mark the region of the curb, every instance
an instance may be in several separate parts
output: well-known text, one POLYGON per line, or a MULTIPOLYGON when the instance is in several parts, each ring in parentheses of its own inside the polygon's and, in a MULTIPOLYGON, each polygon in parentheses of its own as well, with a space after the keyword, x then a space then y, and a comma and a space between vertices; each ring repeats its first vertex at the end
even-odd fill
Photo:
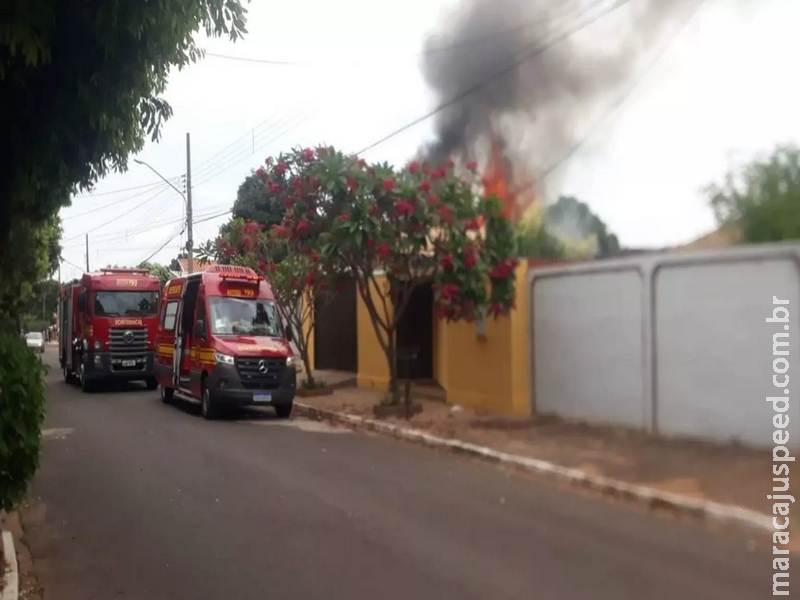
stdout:
POLYGON ((744 526, 764 531, 773 531, 772 518, 765 514, 741 507, 696 499, 591 474, 545 461, 506 453, 463 441, 435 436, 416 429, 406 428, 354 415, 326 410, 295 402, 297 413, 305 417, 342 423, 353 427, 390 435, 397 438, 472 456, 546 476, 557 480, 629 501, 643 504, 651 509, 669 509, 679 514, 689 516, 703 521, 744 526))
POLYGON ((2 544, 3 554, 6 565, 0 565, 4 572, 3 577, 3 582, 4 586, 0 592, 0 600, 18 600, 19 596, 19 581, 18 564, 12 534, 8 531, 2 530, 2 544))

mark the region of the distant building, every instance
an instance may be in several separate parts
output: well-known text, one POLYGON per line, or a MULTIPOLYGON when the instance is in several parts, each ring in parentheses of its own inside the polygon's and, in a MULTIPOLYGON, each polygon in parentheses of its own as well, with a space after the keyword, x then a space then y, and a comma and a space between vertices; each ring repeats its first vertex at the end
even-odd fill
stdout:
MULTIPOLYGON (((184 277, 189 274, 188 267, 188 259, 184 258, 176 259, 180 266, 180 271, 173 270, 172 272, 178 277, 184 277)), ((194 261, 194 272, 204 271, 208 267, 216 265, 216 261, 206 261, 195 258, 194 261)))
POLYGON ((713 250, 726 248, 734 246, 741 242, 741 233, 736 227, 727 225, 716 230, 706 234, 689 243, 675 247, 671 251, 692 251, 713 250))

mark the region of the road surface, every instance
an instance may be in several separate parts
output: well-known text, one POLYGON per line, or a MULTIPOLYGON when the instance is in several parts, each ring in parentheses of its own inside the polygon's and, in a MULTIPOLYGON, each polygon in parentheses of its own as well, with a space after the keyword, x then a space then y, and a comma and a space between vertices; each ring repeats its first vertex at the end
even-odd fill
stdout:
MULTIPOLYGON (((205 423, 193 409, 161 405, 157 394, 139 390, 84 395, 63 383, 55 368, 50 377, 47 428, 42 466, 31 488, 33 507, 25 517, 28 541, 45 600, 304 600, 308 599, 557 600, 749 600, 771 596, 770 556, 762 550, 748 552, 743 541, 548 486, 480 462, 384 438, 345 431, 299 419, 286 424, 270 418, 205 423)), ((55 362, 51 348, 46 359, 55 362)))

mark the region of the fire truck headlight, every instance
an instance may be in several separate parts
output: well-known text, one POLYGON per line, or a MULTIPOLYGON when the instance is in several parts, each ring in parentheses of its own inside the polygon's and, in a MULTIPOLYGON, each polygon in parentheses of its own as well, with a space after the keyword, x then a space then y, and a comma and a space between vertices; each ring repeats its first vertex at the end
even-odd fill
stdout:
POLYGON ((215 352, 214 356, 217 363, 233 365, 234 363, 234 357, 217 352, 215 352))
POLYGON ((101 342, 99 340, 95 340, 94 343, 94 349, 96 350, 100 350, 102 346, 101 342))
POLYGON ((295 365, 295 360, 294 356, 288 356, 286 360, 286 366, 289 367, 294 367, 295 365))

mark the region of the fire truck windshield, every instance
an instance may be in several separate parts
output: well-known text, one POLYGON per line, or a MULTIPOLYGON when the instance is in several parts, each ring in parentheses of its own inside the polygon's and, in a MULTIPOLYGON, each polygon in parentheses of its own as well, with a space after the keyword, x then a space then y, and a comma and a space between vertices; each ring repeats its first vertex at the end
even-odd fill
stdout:
POLYGON ((156 315, 158 311, 158 292, 111 291, 97 291, 94 297, 94 316, 102 317, 143 316, 156 315))
POLYGON ((273 301, 266 300, 214 297, 209 300, 210 310, 210 324, 212 333, 219 335, 235 335, 240 334, 258 336, 282 337, 283 333, 281 324, 276 305, 273 301))

